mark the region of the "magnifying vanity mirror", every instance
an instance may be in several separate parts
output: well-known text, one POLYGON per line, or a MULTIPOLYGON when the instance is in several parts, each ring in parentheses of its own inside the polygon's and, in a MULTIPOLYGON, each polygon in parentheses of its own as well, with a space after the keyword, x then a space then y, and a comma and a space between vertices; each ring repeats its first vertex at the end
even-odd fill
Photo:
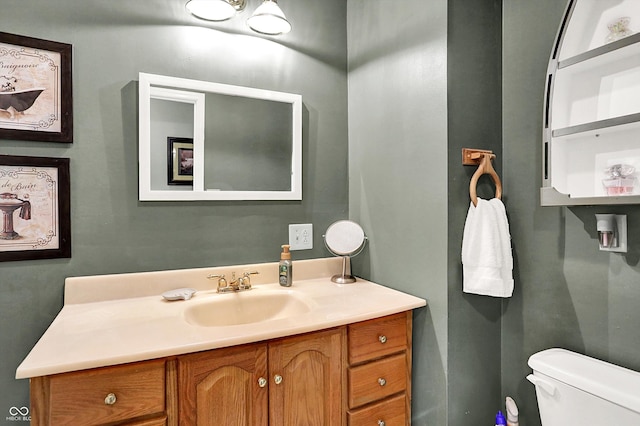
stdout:
POLYGON ((302 99, 300 95, 210 82, 139 73, 139 200, 144 201, 231 200, 302 200, 302 99))
POLYGON ((350 257, 358 255, 364 249, 367 239, 363 230, 360 225, 352 221, 346 220, 342 220, 333 223, 328 227, 324 236, 325 246, 333 255, 342 257, 342 273, 332 277, 331 281, 342 284, 355 282, 356 278, 350 274, 350 257))

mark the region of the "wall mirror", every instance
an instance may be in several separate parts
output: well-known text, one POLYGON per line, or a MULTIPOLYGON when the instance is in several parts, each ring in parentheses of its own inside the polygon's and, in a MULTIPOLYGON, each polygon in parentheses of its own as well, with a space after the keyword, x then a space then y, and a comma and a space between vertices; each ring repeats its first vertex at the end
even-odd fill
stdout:
POLYGON ((139 73, 139 200, 145 201, 230 200, 302 200, 302 96, 294 94, 144 73, 139 73))

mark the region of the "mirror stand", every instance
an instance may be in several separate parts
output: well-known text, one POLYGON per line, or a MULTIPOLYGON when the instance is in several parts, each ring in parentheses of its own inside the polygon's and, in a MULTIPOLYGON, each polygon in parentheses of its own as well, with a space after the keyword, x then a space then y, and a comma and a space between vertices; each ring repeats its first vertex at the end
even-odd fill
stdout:
POLYGON ((324 241, 327 248, 333 255, 342 257, 342 273, 332 276, 331 281, 340 284, 344 284, 356 282, 356 278, 351 273, 351 265, 350 258, 361 253, 365 246, 367 239, 362 228, 357 223, 346 220, 342 220, 336 222, 329 226, 324 236, 324 241))
POLYGON ((331 281, 336 283, 343 284, 352 283, 356 281, 356 278, 350 274, 350 256, 342 256, 342 273, 331 276, 331 281), (349 273, 347 273, 347 262, 349 265, 349 273))

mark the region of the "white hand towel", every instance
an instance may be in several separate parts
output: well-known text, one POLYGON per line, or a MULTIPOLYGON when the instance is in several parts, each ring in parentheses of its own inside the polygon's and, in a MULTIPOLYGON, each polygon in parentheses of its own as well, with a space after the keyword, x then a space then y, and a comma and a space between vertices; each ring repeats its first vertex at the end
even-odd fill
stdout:
POLYGON ((463 279, 463 292, 497 297, 511 297, 514 285, 512 273, 513 265, 509 227, 504 205, 501 200, 495 198, 488 201, 478 197, 476 207, 471 202, 464 227, 462 247, 463 279))

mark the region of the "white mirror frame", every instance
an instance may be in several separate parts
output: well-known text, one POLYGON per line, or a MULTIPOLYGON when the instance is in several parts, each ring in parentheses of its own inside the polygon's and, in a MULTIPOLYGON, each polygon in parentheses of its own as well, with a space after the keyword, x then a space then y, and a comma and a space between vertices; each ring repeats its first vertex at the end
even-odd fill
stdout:
POLYGON ((302 99, 301 95, 180 78, 144 73, 139 73, 139 201, 190 201, 215 200, 302 200, 302 99), (233 191, 205 190, 204 185, 204 173, 205 93, 213 93, 287 103, 292 104, 292 142, 291 175, 291 191, 233 191), (151 190, 151 98, 194 104, 194 110, 194 173, 193 190, 151 190))

